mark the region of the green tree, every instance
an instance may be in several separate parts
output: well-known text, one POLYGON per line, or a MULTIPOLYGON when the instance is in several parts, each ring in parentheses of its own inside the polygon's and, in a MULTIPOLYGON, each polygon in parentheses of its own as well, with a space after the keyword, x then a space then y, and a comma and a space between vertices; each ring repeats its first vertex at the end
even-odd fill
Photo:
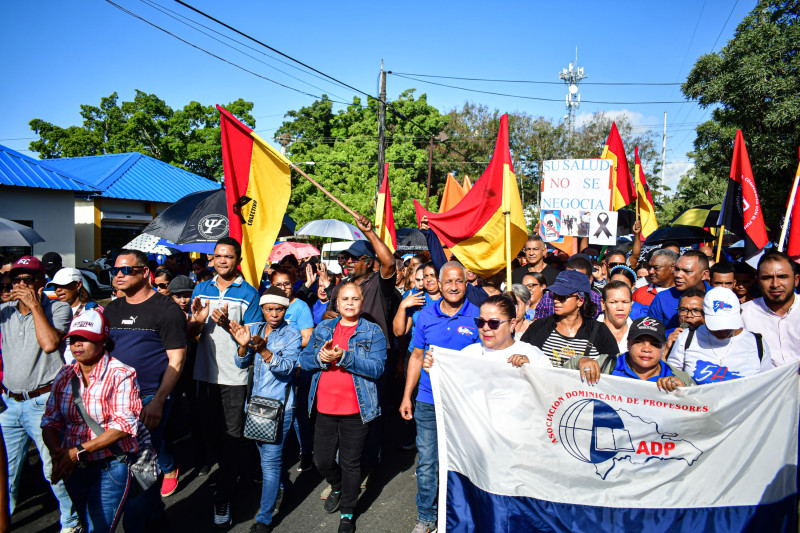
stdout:
POLYGON ((696 99, 702 108, 713 108, 712 119, 699 125, 692 155, 696 162, 695 172, 682 179, 678 191, 679 203, 710 203, 704 191, 724 191, 729 174, 736 130, 741 129, 745 138, 767 225, 774 228, 778 227, 797 163, 797 148, 800 144, 800 16, 800 0, 761 0, 738 26, 733 37, 720 52, 703 55, 697 61, 681 89, 686 97, 696 99))
MULTIPOLYGON (((37 152, 42 159, 86 156, 130 152, 139 152, 213 180, 221 181, 223 173, 220 138, 219 113, 213 105, 205 106, 193 101, 178 110, 173 110, 166 102, 154 95, 137 90, 133 100, 120 102, 117 93, 102 98, 99 106, 81 105, 82 126, 61 127, 38 118, 30 121, 31 128, 40 138, 30 143, 30 149, 37 152)), ((251 127, 255 127, 255 120, 251 114, 253 103, 239 99, 224 106, 251 127)))
MULTIPOLYGON (((332 102, 324 96, 309 106, 287 112, 288 120, 276 131, 276 139, 287 147, 287 156, 296 164, 349 207, 370 218, 374 218, 374 203, 377 185, 377 129, 377 101, 370 98, 364 106, 358 97, 347 108, 334 112, 332 102)), ((390 163, 389 176, 396 227, 417 226, 412 200, 424 201, 427 176, 429 138, 417 127, 390 110, 386 113, 386 161, 390 163)), ((350 220, 349 216, 306 180, 293 172, 293 187, 288 212, 300 225, 315 219, 328 218, 350 220)), ((447 119, 427 103, 425 94, 415 99, 413 90, 407 90, 391 103, 397 112, 434 133, 441 131, 447 119)), ((431 210, 436 208, 436 199, 432 197, 431 210)))

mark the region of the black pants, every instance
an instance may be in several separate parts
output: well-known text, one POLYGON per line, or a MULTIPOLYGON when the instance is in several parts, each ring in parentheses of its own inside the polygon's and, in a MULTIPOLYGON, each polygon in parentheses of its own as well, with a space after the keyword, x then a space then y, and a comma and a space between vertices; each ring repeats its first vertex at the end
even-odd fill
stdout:
POLYGON ((360 414, 348 415, 328 415, 318 412, 316 418, 314 442, 314 462, 317 469, 331 486, 333 491, 342 491, 342 496, 340 510, 341 514, 352 514, 357 502, 360 490, 361 456, 370 426, 362 422, 360 414), (339 465, 336 461, 337 449, 339 453, 339 465))
POLYGON ((205 419, 204 436, 211 448, 216 454, 219 465, 217 485, 216 501, 231 501, 234 492, 242 458, 246 453, 244 449, 244 439, 242 438, 244 409, 247 392, 247 385, 237 386, 212 384, 200 381, 198 385, 198 405, 205 419))

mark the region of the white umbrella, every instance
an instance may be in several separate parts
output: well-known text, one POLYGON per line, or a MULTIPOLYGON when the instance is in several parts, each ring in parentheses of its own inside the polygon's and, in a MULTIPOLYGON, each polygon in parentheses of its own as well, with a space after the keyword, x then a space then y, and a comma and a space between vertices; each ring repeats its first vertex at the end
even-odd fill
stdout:
POLYGON ((361 231, 354 225, 335 219, 322 219, 309 222, 294 233, 297 235, 302 235, 324 237, 348 240, 367 240, 361 231))
POLYGON ((128 249, 141 251, 145 253, 152 254, 172 255, 180 252, 180 250, 163 245, 157 244, 161 239, 161 237, 146 233, 142 233, 124 246, 124 248, 128 249))
POLYGON ((45 239, 30 227, 18 223, 4 218, 0 218, 0 246, 9 247, 25 247, 32 246, 37 243, 46 241, 45 239))

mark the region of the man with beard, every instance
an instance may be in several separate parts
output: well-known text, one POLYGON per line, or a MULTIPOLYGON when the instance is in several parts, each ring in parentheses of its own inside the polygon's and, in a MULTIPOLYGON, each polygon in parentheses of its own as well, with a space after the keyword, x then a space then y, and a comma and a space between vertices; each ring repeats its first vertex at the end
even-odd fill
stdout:
POLYGON ((800 357, 800 303, 795 293, 800 277, 795 271, 793 262, 787 254, 780 252, 768 252, 762 256, 758 264, 757 280, 763 296, 742 304, 742 318, 746 329, 761 334, 769 347, 773 366, 781 366, 792 362, 796 364, 800 357))

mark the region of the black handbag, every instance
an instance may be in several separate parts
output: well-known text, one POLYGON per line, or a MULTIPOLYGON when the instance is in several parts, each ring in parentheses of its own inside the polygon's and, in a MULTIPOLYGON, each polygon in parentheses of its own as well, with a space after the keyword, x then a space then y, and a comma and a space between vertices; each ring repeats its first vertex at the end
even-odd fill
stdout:
POLYGON ((249 399, 243 436, 249 439, 265 443, 275 443, 278 439, 284 414, 285 406, 288 401, 291 385, 287 383, 286 393, 284 401, 268 398, 256 396, 249 399))
MULTIPOLYGON (((157 462, 157 457, 152 445, 149 432, 143 424, 138 422, 137 441, 140 447, 133 461, 115 442, 108 448, 119 460, 128 464, 132 475, 136 482, 131 488, 131 497, 135 497, 145 492, 157 482, 160 476, 160 471, 157 462)), ((106 432, 104 428, 89 415, 85 408, 80 392, 80 384, 77 376, 73 376, 71 382, 73 398, 73 403, 79 412, 84 421, 96 436, 106 432)))

